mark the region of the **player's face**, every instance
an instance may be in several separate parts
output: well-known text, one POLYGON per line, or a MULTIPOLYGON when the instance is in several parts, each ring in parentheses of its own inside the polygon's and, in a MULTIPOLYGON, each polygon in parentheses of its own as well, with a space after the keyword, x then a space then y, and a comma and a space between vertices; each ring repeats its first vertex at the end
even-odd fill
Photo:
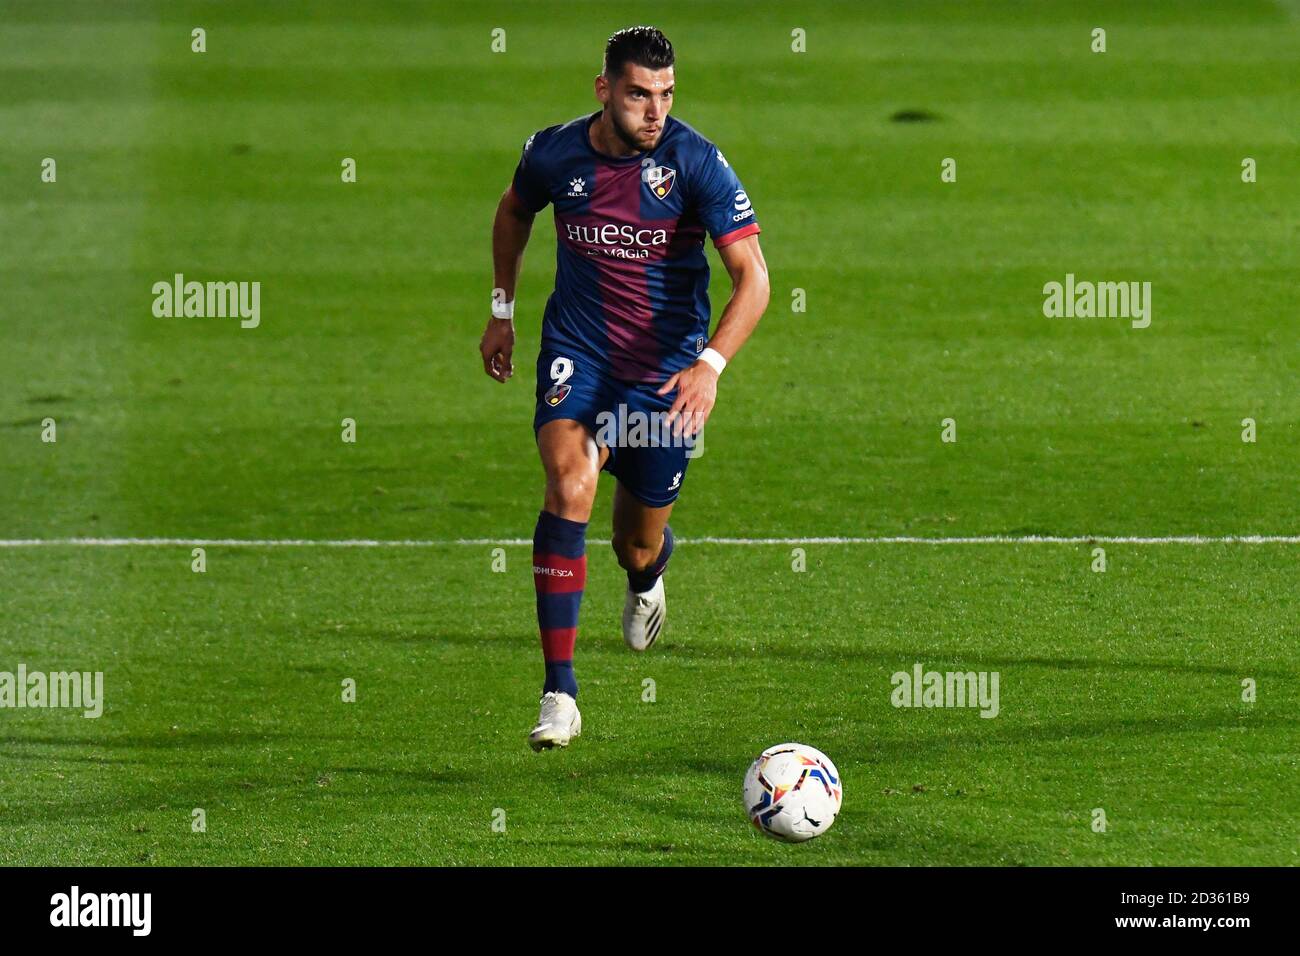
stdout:
POLYGON ((674 82, 674 71, 672 67, 656 70, 633 64, 626 64, 620 77, 613 83, 598 84, 598 95, 608 114, 615 132, 628 147, 640 151, 653 150, 662 136, 665 122, 673 102, 674 82))

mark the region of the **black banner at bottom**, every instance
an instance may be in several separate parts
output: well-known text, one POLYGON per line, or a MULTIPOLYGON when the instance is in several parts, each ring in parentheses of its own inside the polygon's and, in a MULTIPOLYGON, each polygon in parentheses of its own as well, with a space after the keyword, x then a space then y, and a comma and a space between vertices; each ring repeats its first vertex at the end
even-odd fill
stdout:
POLYGON ((553 917, 571 916, 580 926, 617 918, 627 931, 666 932, 666 918, 733 932, 738 925, 809 918, 866 933, 920 932, 926 939, 969 936, 972 941, 1170 934, 1182 941, 1193 935, 1229 945, 1242 933, 1283 927, 1295 873, 1286 869, 826 869, 808 868, 730 869, 554 869, 229 869, 0 869, 0 907, 7 939, 73 934, 101 939, 230 942, 284 938, 297 943, 363 941, 397 931, 445 930, 454 923, 488 932, 528 926, 532 916, 554 933, 553 917))

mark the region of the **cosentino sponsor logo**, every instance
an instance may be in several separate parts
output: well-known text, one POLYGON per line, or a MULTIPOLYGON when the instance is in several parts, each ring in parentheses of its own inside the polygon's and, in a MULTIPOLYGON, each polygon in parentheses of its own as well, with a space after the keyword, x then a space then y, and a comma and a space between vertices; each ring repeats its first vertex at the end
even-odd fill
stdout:
POLYGON ((51 908, 50 923, 54 927, 130 927, 134 936, 148 936, 151 931, 151 893, 82 893, 77 885, 73 885, 68 893, 56 893, 50 897, 51 908))
MULTIPOLYGON (((599 251, 608 256, 619 258, 638 259, 650 258, 650 248, 666 246, 668 241, 667 230, 660 228, 648 228, 627 224, 608 223, 588 225, 565 222, 568 240, 584 245, 600 247, 599 251)), ((596 254, 596 249, 591 249, 588 254, 596 254)))

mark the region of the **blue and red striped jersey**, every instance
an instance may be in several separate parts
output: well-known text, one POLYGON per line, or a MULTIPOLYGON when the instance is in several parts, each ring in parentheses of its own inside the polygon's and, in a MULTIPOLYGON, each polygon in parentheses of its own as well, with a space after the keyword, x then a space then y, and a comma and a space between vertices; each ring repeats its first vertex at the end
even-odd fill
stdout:
POLYGON ((624 158, 609 157, 593 148, 588 131, 598 112, 537 132, 526 141, 511 187, 522 204, 534 213, 553 203, 557 243, 556 283, 543 317, 542 348, 580 356, 605 368, 610 376, 628 382, 660 383, 695 360, 706 344, 710 327, 709 268, 703 244, 706 231, 718 248, 760 231, 750 199, 721 151, 687 124, 669 116, 656 148, 624 158))

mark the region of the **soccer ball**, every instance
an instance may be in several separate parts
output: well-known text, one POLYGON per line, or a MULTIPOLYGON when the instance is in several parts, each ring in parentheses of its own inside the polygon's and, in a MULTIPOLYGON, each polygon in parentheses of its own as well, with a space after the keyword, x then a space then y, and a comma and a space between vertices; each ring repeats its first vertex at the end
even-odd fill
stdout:
POLYGON ((826 755, 809 746, 792 742, 777 745, 765 750, 750 767, 744 780, 744 797, 746 810, 753 825, 766 835, 787 842, 798 843, 812 839, 830 828, 841 808, 843 789, 838 770, 826 755))

